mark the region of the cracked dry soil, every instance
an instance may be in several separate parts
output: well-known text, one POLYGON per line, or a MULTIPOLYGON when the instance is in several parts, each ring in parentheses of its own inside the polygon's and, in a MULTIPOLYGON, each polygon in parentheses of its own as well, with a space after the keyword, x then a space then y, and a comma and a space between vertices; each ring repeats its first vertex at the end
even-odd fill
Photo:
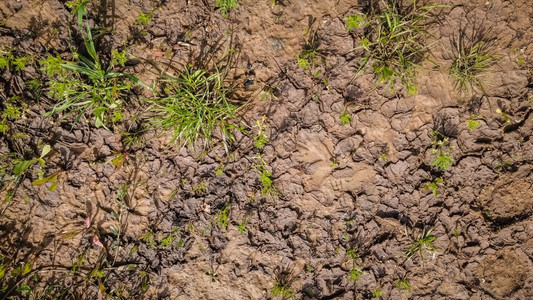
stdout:
MULTIPOLYGON (((57 189, 51 193, 46 186, 32 186, 32 176, 21 182, 11 203, 3 203, 0 224, 0 256, 23 264, 31 261, 31 271, 19 282, 0 281, 17 286, 0 292, 0 299, 45 298, 44 288, 68 290, 59 299, 106 299, 105 294, 123 292, 121 299, 282 299, 271 294, 277 275, 288 273, 295 299, 372 299, 380 290, 382 299, 533 299, 533 103, 533 2, 526 0, 444 1, 443 18, 432 30, 433 64, 427 62, 417 75, 418 94, 410 97, 400 92, 393 95, 375 84, 371 73, 355 78, 358 38, 346 31, 343 18, 369 1, 325 0, 244 1, 224 19, 211 1, 161 0, 114 0, 99 3, 112 8, 113 14, 89 13, 94 26, 112 26, 112 31, 101 33, 101 46, 111 49, 126 47, 133 56, 152 62, 130 66, 131 71, 147 82, 153 78, 153 63, 168 71, 185 66, 191 59, 208 60, 228 46, 237 51, 233 79, 239 85, 238 94, 248 103, 240 115, 249 130, 236 134, 236 143, 227 155, 219 144, 199 159, 185 148, 168 147, 168 138, 148 131, 144 144, 128 149, 127 158, 120 168, 110 162, 125 149, 120 130, 97 129, 83 121, 70 129, 68 122, 42 117, 50 107, 49 100, 29 101, 27 115, 14 124, 25 136, 17 140, 0 139, 0 150, 3 154, 42 143, 52 145, 46 169, 61 170, 57 189), (447 71, 452 59, 450 44, 461 26, 466 23, 482 23, 496 39, 502 58, 486 75, 488 101, 480 97, 465 99, 455 92, 447 71), (454 163, 446 173, 432 168, 432 130, 440 130, 448 135, 454 163), (295 61, 310 34, 314 34, 324 61, 310 72, 299 67, 295 61), (421 234, 431 228, 435 239, 433 253, 408 259, 403 255, 421 234), (276 197, 262 197, 257 164, 257 153, 266 162, 278 192, 276 197), (270 141, 261 152, 253 147, 254 123, 264 115, 270 141), (354 263, 348 253, 355 248, 362 273, 358 282, 348 279, 354 263), (143 28, 135 22, 141 12, 154 11, 154 18, 143 28), (123 230, 118 247, 112 228, 117 228, 116 211, 121 211, 123 230), (438 177, 443 178, 436 197, 423 187, 438 177), (465 122, 473 115, 479 116, 480 127, 470 131, 465 122), (342 125, 338 117, 346 110, 352 115, 351 125, 342 125), (221 212, 229 206, 227 228, 220 225, 221 212), (33 295, 18 290, 23 282, 34 289, 33 295), (115 199, 125 185, 123 207, 115 199), (400 279, 408 279, 410 289, 398 288, 400 279), (312 75, 319 70, 327 82, 312 75), (265 98, 260 92, 273 91, 265 98), (498 109, 509 117, 508 123, 498 109)), ((73 18, 63 0, 7 0, 0 2, 0 45, 26 53, 70 53, 73 18)), ((39 71, 32 67, 22 72, 0 72, 2 110, 9 96, 29 97, 24 83, 39 71)), ((143 108, 129 111, 131 117, 143 108)))

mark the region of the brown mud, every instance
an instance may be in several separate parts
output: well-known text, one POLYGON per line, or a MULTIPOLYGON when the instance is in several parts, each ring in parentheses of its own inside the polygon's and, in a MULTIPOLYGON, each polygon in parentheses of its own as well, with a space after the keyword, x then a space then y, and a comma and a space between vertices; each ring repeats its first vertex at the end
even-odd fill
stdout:
MULTIPOLYGON (((248 103, 240 113, 248 133, 236 133, 236 143, 227 155, 219 143, 200 158, 183 148, 167 146, 168 136, 147 132, 142 145, 128 148, 124 164, 120 168, 110 162, 125 149, 120 130, 97 129, 83 120, 71 129, 68 121, 42 116, 53 104, 43 96, 39 102, 29 101, 27 114, 14 124, 26 137, 13 141, 1 136, 0 151, 5 154, 29 145, 35 152, 39 143, 52 145, 46 170, 60 171, 57 190, 32 185, 33 175, 21 182, 11 203, 3 203, 0 224, 1 257, 12 257, 18 263, 32 262, 31 272, 24 279, 35 291, 52 286, 67 287, 63 299, 99 299, 123 288, 125 299, 282 299, 271 295, 276 276, 287 271, 295 299, 369 299, 380 289, 382 299, 533 299, 533 62, 533 3, 527 0, 444 1, 455 6, 443 9, 441 24, 433 28, 432 63, 427 62, 417 77, 418 95, 392 94, 375 84, 371 73, 355 78, 358 39, 346 31, 343 17, 359 9, 356 1, 311 0, 255 1, 243 0, 227 19, 215 9, 214 1, 161 0, 105 0, 106 10, 89 12, 93 27, 110 28, 98 40, 102 49, 126 49, 141 61, 128 69, 148 83, 157 71, 171 72, 193 62, 210 65, 230 49, 236 54, 231 77, 238 85, 238 97, 248 103), (481 24, 496 38, 501 60, 486 75, 488 101, 478 95, 467 99, 456 93, 447 72, 452 59, 451 38, 467 22, 481 24), (432 168, 432 130, 439 130, 449 136, 454 165, 444 174, 432 168), (298 66, 295 58, 313 35, 324 62, 307 71, 298 66), (403 255, 421 234, 431 228, 436 239, 434 252, 408 259, 403 255), (257 154, 266 162, 278 192, 275 197, 262 197, 257 154), (270 141, 261 152, 253 147, 256 121, 265 116, 270 141), (346 253, 356 248, 363 273, 358 281, 348 280, 353 262, 346 253), (113 213, 120 212, 124 228, 118 246, 112 229, 119 225, 113 213), (145 27, 135 23, 140 13, 154 10, 154 17, 145 27), (436 197, 425 186, 439 176, 443 180, 436 197), (480 128, 469 130, 465 124, 471 115, 479 115, 480 128), (351 124, 343 126, 338 117, 346 110, 353 116, 351 124), (227 230, 220 226, 220 214, 229 206, 227 230), (406 277, 411 289, 398 289, 398 280, 406 277), (105 275, 86 277, 97 265, 105 275), (124 186, 123 202, 115 201, 124 186), (75 265, 82 271, 72 276, 75 265)), ((0 45, 22 53, 57 53, 69 56, 73 41, 69 32, 76 22, 62 0, 8 0, 0 2, 0 45)), ((0 72, 0 100, 18 95, 31 99, 24 83, 39 73, 30 67, 22 72, 0 72)), ((16 290, 22 282, 4 282, 17 285, 0 295, 26 295, 16 290)), ((133 102, 126 119, 145 109, 133 102)))

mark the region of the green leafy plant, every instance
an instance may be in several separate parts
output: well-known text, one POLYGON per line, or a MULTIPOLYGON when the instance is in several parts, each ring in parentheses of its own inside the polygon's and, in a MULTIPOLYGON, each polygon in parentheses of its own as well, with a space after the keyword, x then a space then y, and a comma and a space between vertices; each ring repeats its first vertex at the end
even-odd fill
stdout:
POLYGON ((141 12, 138 17, 136 23, 142 25, 147 25, 154 17, 154 10, 153 12, 152 10, 147 13, 143 13, 141 12))
POLYGON ((259 173, 259 180, 262 186, 261 192, 263 197, 268 196, 275 198, 278 194, 278 189, 274 184, 272 178, 272 173, 268 171, 268 166, 259 153, 256 158, 259 163, 254 166, 259 173))
POLYGON ((142 241, 150 248, 154 247, 156 245, 157 239, 155 234, 152 228, 148 228, 143 234, 140 238, 141 242, 142 241))
POLYGON ((407 278, 406 277, 402 277, 397 280, 395 286, 396 284, 396 288, 400 290, 404 290, 408 292, 409 292, 411 291, 411 287, 407 278))
POLYGON ((499 108, 497 110, 496 108, 496 113, 500 114, 500 115, 504 120, 506 123, 510 123, 511 121, 511 120, 508 115, 499 108))
POLYGON ((434 180, 426 184, 424 187, 425 190, 431 190, 435 198, 436 199, 438 195, 438 189, 439 185, 443 182, 442 178, 438 177, 434 180))
POLYGON ((218 7, 219 11, 222 15, 222 16, 227 17, 229 16, 230 11, 238 7, 238 2, 239 4, 240 0, 216 0, 215 3, 216 7, 218 7))
POLYGON ((372 297, 374 298, 378 298, 382 297, 382 293, 383 295, 381 288, 377 288, 373 291, 372 292, 372 297))
POLYGON ((477 120, 482 119, 482 116, 480 115, 474 116, 476 115, 471 115, 469 119, 467 119, 466 123, 466 127, 470 130, 468 131, 472 131, 481 127, 481 123, 477 120))
POLYGON ((380 84, 386 83, 393 93, 396 81, 401 82, 411 96, 419 91, 415 85, 414 79, 417 73, 416 69, 420 67, 419 63, 425 59, 429 51, 428 36, 428 27, 434 19, 432 12, 443 5, 419 5, 417 0, 382 0, 380 9, 376 12, 368 15, 356 15, 347 21, 347 28, 353 29, 359 27, 364 28, 363 36, 357 49, 363 49, 365 55, 359 62, 359 67, 356 76, 364 70, 371 69, 380 84), (366 67, 370 62, 371 68, 366 67))
POLYGON ((220 229, 227 230, 227 229, 229 218, 228 214, 231 208, 231 206, 229 203, 225 205, 224 209, 221 210, 216 214, 214 222, 218 225, 220 229))
POLYGON ((256 122, 256 126, 258 130, 257 134, 253 137, 255 147, 260 150, 264 149, 264 146, 269 142, 269 138, 268 137, 265 133, 267 127, 268 126, 263 123, 266 121, 266 116, 263 116, 260 122, 258 119, 256 122))
POLYGON ((436 239, 436 237, 430 233, 432 233, 432 229, 427 230, 425 228, 419 235, 415 237, 413 243, 404 253, 406 260, 410 259, 416 255, 418 255, 422 261, 424 258, 424 253, 433 254, 436 249, 433 243, 436 239))
POLYGON ((432 148, 431 152, 435 157, 432 163, 432 166, 438 169, 443 172, 446 172, 453 163, 455 162, 451 154, 451 149, 449 145, 449 138, 440 132, 435 130, 432 135, 432 148))
POLYGON ((237 229, 239 233, 239 234, 244 235, 247 230, 248 232, 247 222, 246 217, 237 227, 237 229))
POLYGON ((347 111, 349 110, 345 110, 339 117, 339 121, 340 120, 342 125, 344 126, 346 125, 350 125, 352 120, 352 115, 347 111))
POLYGON ((276 270, 275 275, 275 282, 271 292, 273 296, 281 296, 281 299, 295 299, 295 294, 291 286, 294 280, 294 276, 293 276, 291 271, 285 268, 281 268, 276 270))
POLYGON ((232 143, 234 139, 231 130, 240 128, 231 122, 239 110, 239 106, 232 104, 229 98, 231 94, 231 88, 225 86, 224 81, 226 73, 218 69, 210 74, 207 70, 194 69, 190 66, 176 77, 165 74, 163 81, 166 85, 163 97, 153 100, 149 110, 154 113, 153 120, 153 125, 164 130, 169 130, 173 132, 172 142, 187 143, 194 150, 206 148, 216 132, 220 133, 225 148, 228 153, 228 145, 232 143))
POLYGON ((180 228, 175 226, 172 227, 172 232, 161 239, 161 244, 160 242, 161 247, 168 247, 173 245, 173 241, 177 241, 176 245, 178 248, 183 246, 184 241, 181 237, 180 232, 180 228))
POLYGON ((22 118, 26 110, 26 105, 22 102, 18 101, 19 97, 11 97, 4 103, 5 107, 0 114, 0 133, 5 135, 9 132, 11 128, 11 124, 16 121, 22 118))
POLYGON ((31 63, 33 60, 33 56, 17 56, 12 53, 12 51, 0 48, 0 70, 5 70, 9 71, 13 69, 17 71, 24 70, 27 64, 31 63))
MULTIPOLYGON (((309 70, 309 68, 313 68, 324 62, 324 56, 318 52, 318 47, 319 45, 316 32, 315 32, 308 28, 304 36, 307 36, 307 39, 300 53, 296 57, 297 62, 299 66, 305 70, 309 70)), ((318 78, 322 76, 321 70, 313 74, 314 78, 318 78)))
POLYGON ((28 160, 23 160, 18 162, 15 166, 13 170, 13 175, 17 178, 19 178, 23 176, 29 168, 38 162, 42 169, 43 167, 44 169, 46 161, 45 163, 44 157, 50 152, 51 148, 49 145, 44 145, 41 151, 41 153, 40 157, 28 160))
POLYGON ((354 14, 348 16, 344 18, 345 25, 347 31, 351 31, 367 25, 367 16, 363 14, 354 13, 354 14))
POLYGON ((359 281, 361 276, 365 274, 363 270, 361 268, 362 261, 359 255, 359 249, 356 247, 353 248, 348 250, 346 254, 347 258, 351 261, 352 266, 348 275, 349 275, 349 280, 352 281, 359 281))
POLYGON ((488 99, 485 89, 483 75, 487 71, 502 57, 494 52, 495 44, 494 39, 485 34, 481 28, 474 28, 472 34, 468 36, 465 29, 460 29, 458 36, 452 42, 454 59, 449 70, 450 77, 454 79, 454 88, 462 95, 473 94, 471 93, 480 92, 488 99))
MULTIPOLYGON (((134 75, 115 71, 112 66, 105 68, 101 62, 95 47, 91 31, 87 24, 84 40, 85 47, 90 57, 86 57, 78 53, 74 53, 75 61, 64 61, 61 57, 50 56, 40 61, 41 69, 49 78, 49 90, 48 95, 52 98, 57 100, 57 104, 44 115, 49 116, 56 113, 67 112, 67 115, 77 114, 74 123, 78 122, 81 117, 91 113, 96 127, 101 127, 110 122, 122 121, 122 113, 121 108, 125 100, 125 95, 132 87, 132 82, 150 89, 134 75)), ((83 3, 76 7, 79 28, 83 28, 83 17, 86 12, 83 3)))

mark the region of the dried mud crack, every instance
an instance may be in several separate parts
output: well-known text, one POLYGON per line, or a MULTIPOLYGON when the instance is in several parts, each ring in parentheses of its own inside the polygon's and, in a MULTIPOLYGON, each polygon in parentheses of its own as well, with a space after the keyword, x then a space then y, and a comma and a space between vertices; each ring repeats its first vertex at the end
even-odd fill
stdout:
POLYGON ((5 0, 0 6, 0 299, 533 299, 533 60, 533 5, 528 0, 495 1, 349 1, 117 0, 113 1, 5 0), (413 27, 396 35, 390 18, 413 27))

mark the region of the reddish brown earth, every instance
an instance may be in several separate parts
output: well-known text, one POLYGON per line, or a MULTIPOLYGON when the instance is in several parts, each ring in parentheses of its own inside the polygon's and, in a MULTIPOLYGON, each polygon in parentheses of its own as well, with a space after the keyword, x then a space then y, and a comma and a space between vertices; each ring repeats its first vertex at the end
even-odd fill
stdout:
MULTIPOLYGON (((215 9, 214 1, 107 0, 107 13, 90 10, 93 27, 112 28, 98 40, 102 49, 125 49, 143 61, 127 69, 148 83, 155 78, 155 65, 167 73, 193 62, 207 65, 231 48, 237 55, 231 79, 239 85, 238 96, 248 102, 241 115, 247 134, 237 133, 237 141, 228 155, 218 143, 200 159, 183 148, 168 146, 168 136, 148 131, 143 145, 125 149, 119 128, 111 132, 80 121, 73 129, 66 120, 42 117, 53 103, 44 97, 37 103, 26 90, 24 82, 38 75, 36 67, 17 72, 0 71, 0 106, 3 111, 6 99, 18 95, 27 99, 28 111, 14 125, 24 136, 15 140, 2 136, 0 150, 3 154, 27 148, 37 154, 37 144, 51 144, 46 166, 50 173, 61 169, 58 187, 53 193, 44 186, 32 186, 33 174, 22 181, 12 201, 0 204, 0 256, 11 263, 0 284, 10 286, 0 293, 0 299, 103 299, 122 292, 123 299, 282 299, 271 295, 276 276, 287 269, 293 278, 290 284, 296 299, 370 299, 378 288, 383 299, 533 299, 533 72, 533 3, 527 0, 443 1, 456 6, 442 9, 442 21, 432 29, 434 64, 426 63, 417 78, 418 95, 389 94, 381 87, 376 88, 371 73, 355 78, 358 39, 346 31, 343 18, 359 9, 356 1, 285 0, 272 7, 272 1, 243 1, 226 19, 215 9), (477 96, 466 99, 455 92, 447 72, 452 60, 451 40, 463 24, 481 23, 496 40, 501 59, 486 75, 489 102, 477 96), (431 131, 440 130, 449 135, 455 163, 443 175, 431 168, 431 131), (315 33, 324 62, 311 71, 300 68, 295 61, 310 33, 315 33), (402 255, 422 232, 430 228, 435 238, 435 253, 409 259, 402 255), (268 165, 279 193, 277 197, 262 197, 256 166, 259 152, 268 165), (270 140, 262 152, 253 147, 256 121, 265 115, 270 140), (346 252, 357 246, 362 274, 359 281, 348 280, 352 262, 346 252), (110 228, 119 226, 111 212, 122 211, 123 233, 118 244, 110 228), (423 187, 438 176, 444 180, 437 197, 423 187), (230 204, 228 228, 224 230, 216 221, 218 213, 230 204), (140 13, 155 9, 154 18, 144 27, 135 23, 140 13), (12 268, 30 262, 32 267, 25 276, 9 277, 12 268), (482 116, 479 129, 468 130, 465 121, 473 114, 482 116), (117 153, 127 151, 128 157, 121 169, 111 163, 117 153), (346 108, 352 116, 351 125, 343 126, 338 117, 346 108), (117 190, 126 185, 123 209, 117 204, 117 190), (407 278, 411 290, 400 290, 396 285, 400 278, 407 278), (274 94, 261 101, 260 92, 272 89, 274 94), (23 283, 33 289, 32 296, 20 290, 23 283), (312 76, 319 69, 328 83, 312 76), (238 225, 246 223, 247 230, 240 234, 238 225), (507 123, 497 109, 506 113, 510 119, 507 123), (245 88, 244 83, 252 78, 255 83, 245 88), (169 246, 162 240, 173 235, 169 246)), ((63 0, 7 0, 0 2, 0 46, 44 57, 45 52, 69 55, 72 41, 68 31, 76 24, 63 0)), ((145 110, 132 100, 129 117, 145 110)), ((8 188, 2 183, 3 199, 8 188)))

